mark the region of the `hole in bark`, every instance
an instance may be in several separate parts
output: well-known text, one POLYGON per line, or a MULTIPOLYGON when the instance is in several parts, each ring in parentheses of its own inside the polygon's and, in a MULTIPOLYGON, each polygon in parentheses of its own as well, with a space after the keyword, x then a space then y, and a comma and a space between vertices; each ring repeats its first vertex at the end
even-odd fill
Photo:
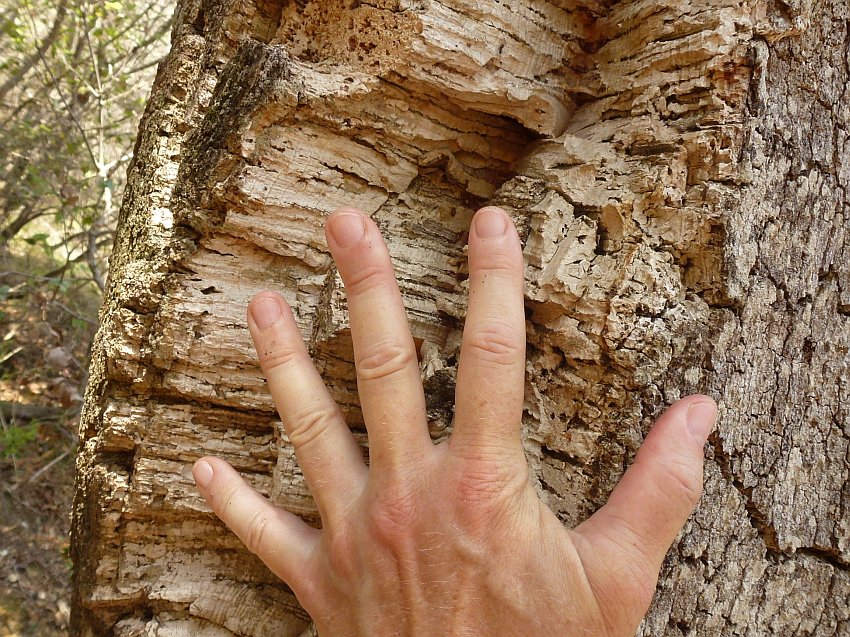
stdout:
POLYGON ((203 9, 199 9, 198 13, 192 25, 196 29, 199 34, 203 33, 205 26, 205 12, 203 9))

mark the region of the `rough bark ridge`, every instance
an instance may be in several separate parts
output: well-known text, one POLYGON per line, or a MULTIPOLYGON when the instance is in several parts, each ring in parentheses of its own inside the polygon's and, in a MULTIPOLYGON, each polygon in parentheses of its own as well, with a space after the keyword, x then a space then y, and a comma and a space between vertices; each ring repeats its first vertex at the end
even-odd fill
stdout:
POLYGON ((662 406, 691 391, 709 392, 721 400, 721 423, 708 451, 705 497, 665 565, 654 604, 641 629, 641 635, 850 634, 850 405, 845 390, 850 362, 850 269, 846 260, 850 181, 850 15, 841 1, 526 1, 481 3, 470 0, 303 0, 180 0, 171 54, 162 65, 142 127, 119 230, 83 419, 73 545, 77 591, 74 620, 80 635, 299 635, 310 623, 292 595, 214 519, 191 485, 190 464, 203 453, 223 456, 281 505, 317 523, 317 516, 253 358, 243 312, 248 299, 260 289, 278 288, 290 302, 317 363, 356 433, 366 441, 359 413, 343 291, 322 238, 322 219, 337 205, 357 205, 374 216, 389 239, 421 357, 434 439, 450 430, 454 376, 465 305, 465 235, 473 211, 486 201, 510 210, 526 241, 529 354, 524 438, 535 483, 565 523, 574 525, 604 501, 662 406))

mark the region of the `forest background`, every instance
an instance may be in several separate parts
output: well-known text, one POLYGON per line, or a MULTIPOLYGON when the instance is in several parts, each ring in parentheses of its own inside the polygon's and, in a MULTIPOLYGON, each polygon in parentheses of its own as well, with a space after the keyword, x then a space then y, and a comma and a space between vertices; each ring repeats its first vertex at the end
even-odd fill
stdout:
POLYGON ((108 258, 138 125, 159 60, 166 54, 174 4, 129 0, 0 0, 0 637, 68 635, 70 584, 68 533, 78 421, 91 342, 97 327, 97 314, 108 271, 108 258))

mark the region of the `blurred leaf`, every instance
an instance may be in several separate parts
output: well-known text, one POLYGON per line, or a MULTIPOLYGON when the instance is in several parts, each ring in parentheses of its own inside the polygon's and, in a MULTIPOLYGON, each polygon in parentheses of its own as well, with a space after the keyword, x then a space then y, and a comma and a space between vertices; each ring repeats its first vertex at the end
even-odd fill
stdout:
POLYGON ((23 346, 13 346, 8 349, 8 352, 5 347, 0 349, 0 363, 4 363, 23 350, 23 346))
POLYGON ((24 239, 24 241, 30 245, 34 245, 47 242, 46 241, 49 237, 49 235, 45 233, 38 233, 24 239))

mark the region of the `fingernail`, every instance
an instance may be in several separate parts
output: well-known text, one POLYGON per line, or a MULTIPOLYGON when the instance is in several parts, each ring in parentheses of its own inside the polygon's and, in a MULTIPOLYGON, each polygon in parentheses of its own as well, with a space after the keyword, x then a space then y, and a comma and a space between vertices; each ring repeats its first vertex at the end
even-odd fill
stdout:
POLYGON ((508 222, 506 213, 500 209, 496 208, 484 208, 477 213, 474 219, 475 233, 480 238, 492 238, 504 235, 508 227, 508 222))
POLYGON ((250 311, 253 319, 258 328, 264 329, 272 325, 280 319, 281 315, 281 309, 279 300, 267 297, 253 300, 250 304, 250 311))
POLYGON ((687 426, 691 434, 697 439, 703 443, 707 440, 716 423, 717 413, 717 408, 714 402, 705 401, 692 404, 689 408, 686 416, 687 426))
POLYGON ((365 233, 365 225, 361 216, 356 213, 335 213, 328 221, 328 228, 331 235, 337 245, 343 248, 351 247, 361 239, 365 233))
POLYGON ((207 488, 211 482, 213 477, 213 470, 210 464, 203 460, 199 460, 194 465, 192 470, 194 479, 197 486, 203 489, 207 488))

